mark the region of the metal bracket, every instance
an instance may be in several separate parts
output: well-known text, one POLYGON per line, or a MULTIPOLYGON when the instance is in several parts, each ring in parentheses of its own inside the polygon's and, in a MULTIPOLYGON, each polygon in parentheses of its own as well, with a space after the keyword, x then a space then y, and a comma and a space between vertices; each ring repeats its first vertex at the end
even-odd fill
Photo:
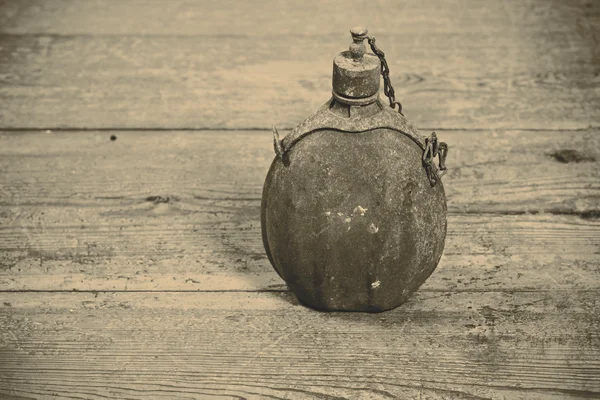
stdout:
POLYGON ((436 133, 433 132, 429 137, 425 139, 425 147, 422 158, 423 164, 426 170, 428 178, 432 187, 436 185, 439 180, 447 173, 447 168, 445 162, 448 151, 447 143, 438 141, 436 133), (439 156, 439 171, 434 162, 435 156, 439 156))
POLYGON ((273 141, 275 154, 281 158, 282 158, 286 151, 283 144, 283 140, 281 139, 276 127, 274 126, 272 127, 273 133, 273 141))

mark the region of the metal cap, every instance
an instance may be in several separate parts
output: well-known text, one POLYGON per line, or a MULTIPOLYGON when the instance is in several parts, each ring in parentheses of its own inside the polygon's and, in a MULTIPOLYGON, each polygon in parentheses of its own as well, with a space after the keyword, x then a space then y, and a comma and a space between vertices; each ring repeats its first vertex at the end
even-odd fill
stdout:
POLYGON ((367 53, 364 41, 367 37, 368 32, 366 28, 356 27, 350 31, 352 35, 353 41, 348 51, 345 51, 336 56, 333 61, 333 76, 332 80, 333 92, 334 97, 339 101, 349 104, 367 104, 376 100, 378 96, 380 84, 380 60, 374 55, 367 53))

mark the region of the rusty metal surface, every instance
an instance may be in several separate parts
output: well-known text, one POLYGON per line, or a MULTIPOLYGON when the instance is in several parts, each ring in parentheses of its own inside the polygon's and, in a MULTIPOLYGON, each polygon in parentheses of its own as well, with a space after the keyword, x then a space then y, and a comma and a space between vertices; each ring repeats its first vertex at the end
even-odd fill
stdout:
MULTIPOLYGON (((435 133, 426 138, 397 111, 393 89, 387 79, 385 94, 390 98, 390 108, 378 98, 380 64, 387 66, 382 51, 378 58, 365 54, 366 29, 354 28, 351 49, 334 58, 333 97, 291 132, 282 140, 274 126, 274 147, 276 155, 265 180, 261 208, 261 223, 263 242, 271 264, 303 303, 316 309, 377 312, 392 309, 403 303, 426 280, 436 267, 442 255, 447 226, 445 193, 440 179, 446 168, 444 162, 447 151, 446 143, 438 142, 435 133), (441 175, 433 162, 439 155, 441 175)), ((372 48, 377 51, 372 37, 372 48)))
POLYGON ((379 91, 380 83, 380 61, 375 55, 366 54, 359 59, 354 59, 350 51, 345 51, 334 58, 333 65, 332 86, 334 91, 342 96, 350 98, 362 98, 375 95, 379 91))
POLYGON ((444 142, 439 142, 437 138, 436 132, 433 132, 429 137, 425 139, 426 143, 426 147, 423 153, 422 160, 430 182, 432 186, 435 186, 447 172, 447 168, 445 162, 448 151, 448 145, 444 142), (439 157, 439 169, 434 165, 435 157, 439 157))
POLYGON ((360 115, 359 111, 352 115, 352 107, 346 106, 350 115, 346 114, 346 116, 339 112, 335 112, 336 104, 336 99, 331 99, 322 106, 312 115, 295 128, 283 139, 282 145, 286 152, 293 147, 298 141, 315 130, 326 128, 348 132, 362 132, 370 129, 381 128, 387 128, 395 130, 409 137, 424 150, 426 146, 425 139, 415 127, 403 116, 384 104, 378 99, 376 102, 377 109, 373 114, 366 116, 360 115))
POLYGON ((414 141, 394 130, 384 128, 355 133, 343 132, 326 129, 317 131, 297 143, 287 155, 287 162, 278 157, 274 160, 265 182, 261 212, 264 243, 273 266, 302 302, 312 307, 325 310, 366 311, 383 311, 400 305, 421 285, 437 266, 442 253, 446 231, 446 205, 442 183, 432 187, 421 163, 421 149, 414 141))
POLYGON ((366 53, 366 47, 364 43, 367 32, 366 28, 358 27, 354 27, 351 31, 353 41, 350 45, 348 51, 343 51, 334 58, 333 63, 332 85, 334 96, 343 102, 346 98, 349 103, 356 103, 356 99, 373 98, 374 101, 379 90, 380 84, 380 60, 376 55, 366 53))

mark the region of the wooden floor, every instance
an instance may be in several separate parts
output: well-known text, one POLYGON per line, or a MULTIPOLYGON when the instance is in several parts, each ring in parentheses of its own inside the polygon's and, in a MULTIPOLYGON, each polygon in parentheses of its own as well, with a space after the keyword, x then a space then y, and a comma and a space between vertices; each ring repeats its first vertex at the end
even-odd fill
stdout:
POLYGON ((600 399, 600 3, 593 0, 480 1, 476 0, 265 2, 25 0, 0 2, 0 399, 226 399, 600 399), (260 237, 259 208, 263 181, 274 154, 269 129, 274 123, 285 132, 330 98, 331 58, 349 45, 349 28, 366 24, 389 60, 392 82, 408 116, 425 134, 433 130, 451 146, 444 179, 449 211, 447 247, 438 269, 407 304, 393 311, 377 314, 315 312, 300 305, 268 263, 260 237))

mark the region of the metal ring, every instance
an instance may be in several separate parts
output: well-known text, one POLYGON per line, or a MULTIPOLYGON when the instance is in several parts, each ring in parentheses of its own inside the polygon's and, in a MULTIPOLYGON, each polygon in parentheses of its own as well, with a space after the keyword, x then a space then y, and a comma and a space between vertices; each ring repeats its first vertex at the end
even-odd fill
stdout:
POLYGON ((378 92, 368 97, 360 98, 349 98, 341 95, 332 90, 332 94, 334 98, 342 103, 350 105, 365 105, 370 104, 378 100, 379 96, 378 92))

